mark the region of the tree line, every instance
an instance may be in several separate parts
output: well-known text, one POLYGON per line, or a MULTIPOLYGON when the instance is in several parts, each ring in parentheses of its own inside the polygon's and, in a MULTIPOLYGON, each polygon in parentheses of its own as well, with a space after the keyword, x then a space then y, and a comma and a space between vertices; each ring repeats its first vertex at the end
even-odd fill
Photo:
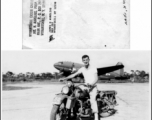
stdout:
POLYGON ((50 72, 42 73, 37 74, 33 72, 29 72, 16 74, 11 71, 9 71, 4 74, 3 72, 2 78, 3 82, 8 82, 9 81, 13 82, 18 81, 27 81, 42 80, 47 80, 58 79, 60 77, 57 72, 51 73, 50 72))
MULTIPOLYGON (((34 81, 38 80, 36 81, 41 80, 39 81, 48 80, 53 80, 58 81, 58 79, 64 77, 57 72, 51 73, 50 72, 42 73, 37 74, 33 72, 29 72, 16 74, 11 71, 9 71, 4 74, 2 74, 2 78, 3 82, 7 82, 9 81, 13 82, 18 81, 34 81)), ((128 80, 131 80, 133 82, 142 82, 149 81, 149 73, 148 73, 143 70, 142 71, 138 70, 131 70, 131 73, 124 72, 123 78, 124 77, 128 78, 128 80)))
POLYGON ((128 77, 132 82, 149 82, 149 73, 143 70, 139 71, 141 70, 131 70, 131 73, 124 72, 124 76, 128 77))

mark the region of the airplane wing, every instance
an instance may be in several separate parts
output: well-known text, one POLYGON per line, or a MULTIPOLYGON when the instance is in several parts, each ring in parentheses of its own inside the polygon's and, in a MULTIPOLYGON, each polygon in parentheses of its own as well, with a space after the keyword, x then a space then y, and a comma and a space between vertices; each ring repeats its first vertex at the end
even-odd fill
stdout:
POLYGON ((115 65, 117 66, 113 66, 101 68, 97 68, 98 74, 99 75, 103 75, 107 73, 112 72, 116 70, 118 70, 124 68, 124 65, 115 65))

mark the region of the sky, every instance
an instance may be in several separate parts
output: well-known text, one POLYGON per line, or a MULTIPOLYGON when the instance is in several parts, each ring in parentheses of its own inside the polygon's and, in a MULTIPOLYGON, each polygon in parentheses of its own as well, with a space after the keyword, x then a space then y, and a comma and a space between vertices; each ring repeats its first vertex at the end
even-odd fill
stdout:
POLYGON ((59 71, 54 68, 54 63, 56 63, 60 61, 69 61, 78 63, 82 63, 81 59, 82 55, 86 54, 90 56, 90 61, 92 65, 98 68, 116 65, 119 61, 123 63, 125 67, 124 69, 126 72, 130 72, 130 70, 145 70, 146 72, 150 72, 151 60, 151 52, 149 51, 143 51, 119 50, 70 50, 52 50, 48 51, 42 50, 41 51, 35 50, 33 51, 29 50, 21 51, 23 50, 20 51, 2 51, 2 72, 5 73, 8 71, 12 71, 12 72, 17 74, 22 72, 23 73, 29 72, 40 73, 45 72, 49 72, 54 73, 52 72, 57 72, 59 71))

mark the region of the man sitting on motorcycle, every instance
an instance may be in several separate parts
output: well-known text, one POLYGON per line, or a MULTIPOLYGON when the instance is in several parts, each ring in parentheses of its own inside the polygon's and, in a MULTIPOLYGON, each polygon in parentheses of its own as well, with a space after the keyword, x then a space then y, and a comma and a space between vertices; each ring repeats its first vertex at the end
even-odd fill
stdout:
POLYGON ((93 112, 95 116, 95 120, 98 120, 98 108, 96 98, 97 92, 97 88, 95 84, 96 84, 98 80, 97 70, 98 69, 94 67, 89 64, 90 60, 89 56, 87 55, 83 55, 82 58, 82 62, 84 63, 84 67, 80 68, 77 72, 63 79, 66 80, 71 79, 77 75, 82 73, 83 74, 86 86, 88 86, 89 93, 90 97, 91 107, 93 112))

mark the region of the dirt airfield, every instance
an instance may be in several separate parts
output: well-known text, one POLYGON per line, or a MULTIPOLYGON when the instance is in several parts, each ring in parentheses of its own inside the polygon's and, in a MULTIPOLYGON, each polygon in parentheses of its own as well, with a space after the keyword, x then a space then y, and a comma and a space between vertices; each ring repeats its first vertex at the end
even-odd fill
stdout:
MULTIPOLYGON (((52 101, 56 93, 59 93, 64 84, 46 83, 19 83, 17 84, 7 84, 7 86, 22 87, 29 87, 29 89, 11 90, 6 91, 2 90, 2 120, 49 120, 50 118, 50 114, 52 106, 52 101)), ((150 120, 150 111, 149 88, 149 84, 147 83, 117 83, 111 84, 113 83, 108 84, 103 83, 99 84, 98 85, 98 89, 101 90, 115 90, 118 92, 117 97, 118 106, 116 106, 117 112, 115 115, 109 117, 103 118, 101 119, 106 120, 150 120)))

